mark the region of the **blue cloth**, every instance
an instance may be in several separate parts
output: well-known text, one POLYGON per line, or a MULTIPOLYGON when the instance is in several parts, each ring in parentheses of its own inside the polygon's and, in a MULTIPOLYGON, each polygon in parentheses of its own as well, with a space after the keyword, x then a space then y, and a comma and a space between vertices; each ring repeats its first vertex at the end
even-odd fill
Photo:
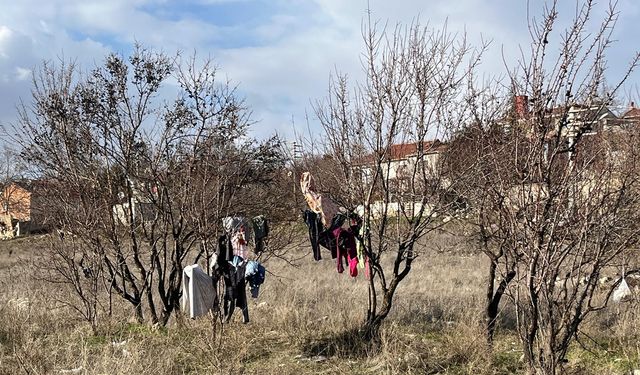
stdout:
POLYGON ((253 261, 249 261, 246 266, 245 275, 247 281, 249 282, 252 296, 253 298, 257 298, 258 296, 260 285, 264 283, 266 273, 266 269, 259 262, 253 261))
POLYGON ((231 265, 237 268, 241 265, 244 260, 243 258, 235 254, 231 262, 230 260, 231 265))
POLYGON ((245 274, 246 277, 249 277, 257 273, 258 272, 258 268, 260 264, 258 262, 251 260, 247 263, 245 274))

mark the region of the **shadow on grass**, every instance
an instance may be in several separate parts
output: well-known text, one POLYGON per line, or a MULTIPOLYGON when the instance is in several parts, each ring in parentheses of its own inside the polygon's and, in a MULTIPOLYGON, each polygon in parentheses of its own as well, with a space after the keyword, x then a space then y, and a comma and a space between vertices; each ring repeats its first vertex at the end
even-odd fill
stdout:
MULTIPOLYGON (((445 297, 438 297, 438 300, 427 300, 421 305, 415 304, 407 306, 399 307, 396 310, 394 321, 405 326, 423 327, 423 329, 432 330, 443 330, 461 323, 475 322, 484 317, 485 313, 483 309, 479 309, 477 303, 472 301, 465 301, 462 303, 454 297, 445 297)), ((514 307, 507 303, 501 304, 496 324, 497 330, 513 331, 517 330, 517 319, 514 307)))
POLYGON ((309 338, 302 346, 302 351, 303 355, 311 357, 316 356, 335 357, 355 359, 367 357, 379 353, 381 347, 379 338, 373 339, 358 328, 354 328, 347 331, 319 338, 309 338))

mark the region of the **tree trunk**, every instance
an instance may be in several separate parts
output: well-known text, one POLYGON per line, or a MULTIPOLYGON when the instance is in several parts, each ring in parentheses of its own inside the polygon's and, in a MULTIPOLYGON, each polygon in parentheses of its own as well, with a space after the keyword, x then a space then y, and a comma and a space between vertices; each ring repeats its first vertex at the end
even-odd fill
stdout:
POLYGON ((547 349, 544 349, 539 358, 534 359, 533 363, 528 363, 528 373, 532 375, 554 375, 558 372, 557 370, 558 366, 558 362, 556 358, 553 353, 549 353, 547 349))
POLYGON ((146 292, 147 302, 148 303, 151 315, 152 324, 154 324, 158 322, 158 315, 156 311, 156 308, 155 303, 153 297, 153 293, 150 284, 147 288, 146 292))
POLYGON ((142 324, 144 321, 143 311, 142 307, 142 303, 139 303, 135 305, 135 316, 137 323, 138 323, 142 324))
POLYGON ((497 309, 493 309, 494 303, 494 292, 495 276, 497 267, 497 263, 495 259, 491 259, 489 267, 487 283, 486 294, 486 336, 487 342, 491 347, 493 340, 493 335, 495 327, 495 321, 497 317, 497 309))
POLYGON ((163 327, 167 325, 172 313, 172 311, 163 310, 160 321, 159 322, 163 327))
POLYGON ((515 277, 516 272, 512 270, 507 273, 506 278, 501 281, 494 293, 494 285, 497 267, 497 262, 492 259, 489 269, 489 279, 487 283, 486 318, 486 336, 488 344, 491 346, 493 342, 493 338, 495 331, 495 326, 497 318, 499 305, 502 297, 504 294, 509 283, 515 277))
MULTIPOLYGON (((385 292, 383 296, 382 304, 379 311, 371 314, 371 306, 369 309, 368 317, 362 329, 365 339, 374 341, 379 340, 379 330, 384 320, 390 312, 392 305, 393 297, 398 283, 398 279, 393 279, 389 287, 385 292)), ((373 294, 373 300, 377 302, 377 295, 373 294)))

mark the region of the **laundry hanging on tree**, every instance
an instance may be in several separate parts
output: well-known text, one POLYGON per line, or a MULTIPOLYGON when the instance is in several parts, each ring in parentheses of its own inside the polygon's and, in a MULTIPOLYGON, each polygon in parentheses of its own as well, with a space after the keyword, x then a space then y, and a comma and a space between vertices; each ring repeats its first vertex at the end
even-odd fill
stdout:
POLYGON ((219 307, 217 286, 220 279, 224 284, 224 292, 222 309, 223 321, 228 323, 237 307, 242 310, 244 324, 249 322, 249 316, 246 287, 249 282, 253 299, 257 298, 259 290, 265 279, 266 269, 256 260, 250 260, 249 246, 254 245, 254 252, 257 256, 266 249, 266 243, 269 233, 268 221, 262 214, 249 220, 241 216, 230 216, 222 219, 224 234, 219 237, 217 250, 208 257, 209 269, 209 275, 196 264, 185 267, 183 275, 183 281, 182 309, 188 312, 191 318, 204 315, 209 311, 216 311, 219 307))
MULTIPOLYGON (((233 254, 247 259, 249 248, 253 244, 253 251, 257 256, 266 249, 269 232, 268 220, 262 214, 251 219, 248 219, 242 216, 231 216, 222 218, 223 228, 227 237, 231 244, 233 254)), ((228 257, 225 259, 232 259, 228 257)))
POLYGON ((249 282, 252 298, 257 298, 259 293, 259 288, 264 282, 266 273, 266 269, 260 263, 256 261, 251 260, 247 262, 245 273, 245 279, 249 282))
POLYGON ((355 277, 358 275, 357 267, 358 263, 356 245, 356 239, 354 233, 351 228, 347 229, 340 227, 333 229, 334 236, 336 239, 337 261, 337 269, 338 273, 342 273, 344 270, 343 259, 346 260, 350 276, 355 277))
POLYGON ((320 215, 323 225, 327 226, 331 220, 339 211, 338 205, 329 197, 324 197, 315 190, 315 184, 312 175, 308 172, 303 172, 300 183, 301 190, 310 209, 314 212, 320 215))
POLYGON ((204 271, 196 264, 185 267, 183 271, 183 279, 182 290, 181 307, 183 311, 188 311, 189 317, 192 319, 206 314, 210 311, 214 309, 217 301, 217 293, 214 285, 213 278, 204 271))
POLYGON ((255 253, 259 255, 261 253, 265 250, 265 243, 269 233, 269 228, 267 219, 263 215, 259 215, 252 219, 253 230, 255 242, 255 253))
POLYGON ((320 235, 324 229, 319 215, 308 209, 303 212, 303 218, 308 228, 309 234, 309 240, 312 246, 313 256, 316 261, 321 260, 320 243, 320 235))
POLYGON ((365 276, 369 275, 369 263, 362 244, 362 239, 366 229, 363 226, 363 219, 355 213, 346 214, 344 209, 339 210, 337 205, 329 198, 318 193, 315 189, 313 178, 309 172, 304 172, 301 177, 300 185, 309 209, 303 210, 303 219, 307 227, 314 260, 318 261, 322 259, 321 247, 328 249, 332 259, 336 259, 337 273, 343 273, 346 265, 349 271, 350 276, 354 277, 358 276, 358 267, 365 268, 365 276), (348 226, 344 227, 346 222, 348 226))
POLYGON ((226 322, 230 320, 236 307, 242 309, 243 319, 243 323, 249 323, 249 314, 246 293, 246 283, 245 279, 246 261, 240 257, 236 255, 230 263, 226 271, 223 275, 225 285, 224 304, 224 321, 226 322))

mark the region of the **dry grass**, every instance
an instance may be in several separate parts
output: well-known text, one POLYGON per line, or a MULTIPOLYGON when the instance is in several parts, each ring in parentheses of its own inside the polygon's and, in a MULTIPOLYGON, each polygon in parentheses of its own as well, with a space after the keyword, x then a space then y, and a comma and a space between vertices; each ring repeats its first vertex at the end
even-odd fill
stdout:
MULTIPOLYGON (((481 326, 483 283, 485 264, 483 257, 458 251, 442 253, 432 252, 426 247, 407 280, 400 286, 394 309, 383 328, 381 344, 375 347, 360 338, 357 329, 365 311, 366 285, 364 278, 351 279, 347 274, 337 275, 332 259, 315 263, 309 255, 294 267, 274 258, 266 265, 270 273, 258 299, 250 301, 251 324, 240 324, 240 314, 221 331, 215 331, 211 319, 176 319, 164 330, 131 323, 127 313, 102 322, 96 335, 92 334, 90 327, 51 297, 59 287, 30 278, 32 268, 30 260, 40 252, 41 241, 33 238, 0 242, 0 374, 254 374, 347 373, 430 374, 507 374, 521 372, 520 352, 513 332, 507 324, 500 327, 493 353, 485 346, 481 326)), ((640 318, 632 305, 615 306, 596 316, 585 325, 585 333, 570 354, 569 370, 575 373, 622 374, 639 367, 640 347, 637 342, 640 318)), ((459 246, 449 236, 430 240, 439 249, 459 246)))

